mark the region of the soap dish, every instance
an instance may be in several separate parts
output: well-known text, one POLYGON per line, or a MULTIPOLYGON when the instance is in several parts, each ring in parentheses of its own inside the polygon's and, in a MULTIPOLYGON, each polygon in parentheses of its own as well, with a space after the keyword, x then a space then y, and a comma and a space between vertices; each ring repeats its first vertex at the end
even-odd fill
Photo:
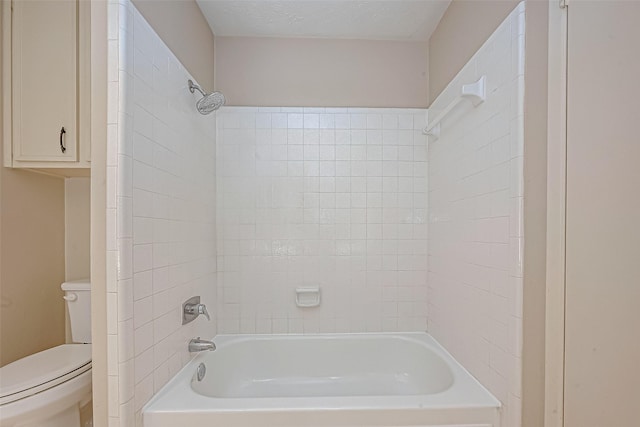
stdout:
POLYGON ((316 307, 320 305, 320 287, 297 287, 296 290, 296 306, 303 308, 307 308, 316 307))

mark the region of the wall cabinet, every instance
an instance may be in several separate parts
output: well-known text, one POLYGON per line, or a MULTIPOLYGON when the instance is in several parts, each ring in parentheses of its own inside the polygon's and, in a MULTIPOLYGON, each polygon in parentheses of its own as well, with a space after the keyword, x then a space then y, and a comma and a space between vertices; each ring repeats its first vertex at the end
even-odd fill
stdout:
POLYGON ((20 168, 53 169, 53 173, 64 175, 79 175, 82 171, 65 171, 59 169, 86 169, 90 167, 90 127, 89 104, 90 100, 89 57, 90 52, 89 13, 90 3, 82 0, 41 0, 28 1, 16 0, 12 2, 3 2, 3 52, 8 47, 10 54, 3 53, 3 81, 11 90, 3 90, 4 105, 11 107, 4 114, 5 139, 4 166, 20 168))

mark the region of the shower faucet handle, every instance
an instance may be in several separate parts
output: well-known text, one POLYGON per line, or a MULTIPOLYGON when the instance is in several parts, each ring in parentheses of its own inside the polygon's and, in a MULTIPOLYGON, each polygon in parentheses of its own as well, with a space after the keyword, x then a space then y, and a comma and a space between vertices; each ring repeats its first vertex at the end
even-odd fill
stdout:
POLYGON ((183 318, 182 325, 189 323, 194 320, 200 315, 204 315, 210 322, 211 319, 205 304, 200 303, 200 296, 196 296, 189 299, 183 303, 183 318))
POLYGON ((198 304, 196 308, 198 314, 202 314, 210 321, 211 319, 209 314, 206 308, 206 305, 204 304, 198 304))

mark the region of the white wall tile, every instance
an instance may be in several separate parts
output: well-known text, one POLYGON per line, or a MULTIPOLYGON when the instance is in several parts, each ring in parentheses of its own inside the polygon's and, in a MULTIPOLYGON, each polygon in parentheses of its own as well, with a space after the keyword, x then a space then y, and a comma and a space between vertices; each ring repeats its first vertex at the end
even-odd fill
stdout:
MULTIPOLYGON (((225 333, 301 333, 400 330, 425 330, 426 324, 426 232, 414 235, 413 228, 405 229, 408 256, 399 264, 397 246, 389 243, 397 239, 397 227, 407 222, 412 224, 419 213, 426 210, 426 144, 415 146, 413 130, 405 136, 407 154, 401 169, 398 164, 398 146, 383 146, 383 129, 397 129, 401 121, 412 130, 415 116, 425 114, 423 110, 394 109, 391 115, 386 109, 287 109, 255 124, 255 132, 267 135, 282 129, 287 140, 262 138, 247 142, 239 132, 243 126, 237 118, 242 114, 262 114, 258 107, 224 107, 219 118, 225 129, 219 135, 217 148, 218 176, 217 218, 219 258, 218 294, 219 331, 225 333), (414 310, 410 301, 398 308, 399 300, 392 298, 393 310, 382 311, 382 292, 378 292, 380 272, 396 273, 401 269, 423 273, 406 281, 406 289, 423 289, 410 293, 425 311, 414 310), (295 307, 295 287, 318 284, 323 289, 324 301, 320 308, 308 311, 295 307), (400 172, 410 184, 403 182, 404 197, 384 197, 397 194, 400 172), (396 180, 385 191, 383 176, 396 180), (384 215, 383 209, 396 212, 405 207, 402 215, 384 215), (425 185, 413 186, 413 179, 423 180, 425 185), (382 252, 385 246, 390 252, 385 262, 382 252), (414 165, 414 149, 418 154, 414 165), (251 167, 254 158, 256 169, 251 167)), ((249 126, 242 131, 254 131, 249 126)))
MULTIPOLYGON (((524 44, 519 40, 521 31, 516 29, 525 22, 520 19, 522 11, 518 7, 495 32, 432 105, 429 114, 434 116, 449 103, 464 84, 474 81, 482 75, 486 75, 489 90, 487 100, 476 108, 464 103, 442 123, 440 139, 429 143, 428 159, 429 163, 428 185, 429 227, 428 324, 430 332, 503 403, 505 425, 516 427, 520 426, 521 364, 521 339, 523 211, 522 158, 523 71, 521 66, 524 44)), ((426 160, 425 155, 418 146, 411 152, 400 147, 399 159, 408 159, 411 155, 415 163, 426 160)), ((414 114, 414 128, 420 117, 414 114)))
MULTIPOLYGON (((215 180, 215 149, 216 115, 200 116, 195 109, 196 96, 189 93, 186 87, 187 79, 193 79, 128 0, 110 3, 108 19, 111 31, 109 58, 111 87, 109 124, 112 136, 108 141, 112 173, 107 183, 109 206, 113 211, 108 240, 115 255, 108 274, 109 371, 115 380, 109 383, 109 404, 110 422, 129 427, 141 421, 140 408, 190 357, 187 348, 188 339, 195 336, 212 337, 216 331, 215 320, 211 323, 200 319, 181 327, 181 303, 191 295, 200 295, 212 312, 216 305, 215 180)), ((237 127, 253 129, 257 123, 268 123, 251 111, 237 116, 237 127)))

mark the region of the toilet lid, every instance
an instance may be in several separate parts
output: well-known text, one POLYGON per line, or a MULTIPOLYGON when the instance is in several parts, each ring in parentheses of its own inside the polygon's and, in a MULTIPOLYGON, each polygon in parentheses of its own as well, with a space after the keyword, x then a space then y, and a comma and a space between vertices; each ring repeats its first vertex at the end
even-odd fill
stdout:
POLYGON ((91 344, 65 344, 25 357, 0 368, 0 405, 12 402, 43 391, 69 380, 91 369, 91 344))

